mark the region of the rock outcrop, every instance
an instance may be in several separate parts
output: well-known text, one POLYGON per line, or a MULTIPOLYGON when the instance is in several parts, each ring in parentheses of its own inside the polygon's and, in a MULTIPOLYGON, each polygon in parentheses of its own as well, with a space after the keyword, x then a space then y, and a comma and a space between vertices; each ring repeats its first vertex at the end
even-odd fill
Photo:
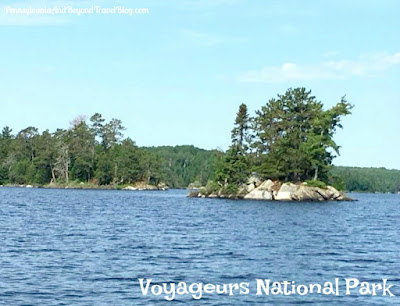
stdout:
POLYGON ((266 180, 256 187, 254 182, 242 187, 237 195, 225 195, 220 191, 211 193, 207 195, 204 189, 192 190, 188 196, 191 197, 228 198, 242 198, 252 200, 296 201, 354 201, 345 194, 337 190, 333 186, 328 186, 325 188, 309 186, 305 183, 294 184, 292 183, 282 183, 278 181, 266 180), (245 194, 242 193, 244 190, 245 194))
POLYGON ((162 191, 170 189, 169 188, 166 184, 162 183, 160 183, 157 185, 151 185, 143 182, 140 182, 136 183, 132 186, 128 186, 122 189, 125 190, 164 190, 162 191))
POLYGON ((290 183, 284 183, 280 188, 275 198, 275 200, 282 201, 289 201, 293 200, 293 195, 301 188, 299 187, 301 186, 290 183))
POLYGON ((273 200, 274 198, 272 186, 273 188, 274 184, 272 180, 268 180, 261 183, 261 185, 256 188, 252 189, 249 193, 244 196, 244 199, 252 199, 269 200, 273 200))
POLYGON ((246 184, 243 184, 246 186, 243 186, 246 191, 249 192, 253 191, 255 188, 259 187, 262 182, 261 178, 257 175, 256 174, 252 174, 248 179, 246 184))
POLYGON ((299 201, 319 201, 330 200, 330 197, 326 196, 322 196, 322 194, 326 195, 326 194, 322 189, 314 187, 303 186, 299 186, 299 187, 295 192, 291 194, 292 200, 299 201))

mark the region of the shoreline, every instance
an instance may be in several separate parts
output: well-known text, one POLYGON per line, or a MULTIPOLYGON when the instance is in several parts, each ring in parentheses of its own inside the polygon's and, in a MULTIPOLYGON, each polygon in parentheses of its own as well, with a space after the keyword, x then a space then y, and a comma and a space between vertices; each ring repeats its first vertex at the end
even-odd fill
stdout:
POLYGON ((0 185, 0 188, 23 188, 28 189, 32 188, 37 189, 60 189, 65 190, 63 189, 82 190, 110 190, 133 191, 166 191, 172 188, 167 187, 159 188, 154 185, 148 185, 152 187, 145 188, 135 187, 131 185, 90 185, 84 184, 80 185, 64 185, 60 184, 48 185, 29 185, 31 184, 23 185, 17 185, 8 184, 4 185, 0 185))

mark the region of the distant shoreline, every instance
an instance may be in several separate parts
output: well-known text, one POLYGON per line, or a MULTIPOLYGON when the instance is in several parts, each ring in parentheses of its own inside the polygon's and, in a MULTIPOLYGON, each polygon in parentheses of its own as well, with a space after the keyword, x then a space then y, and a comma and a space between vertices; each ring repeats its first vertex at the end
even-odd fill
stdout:
MULTIPOLYGON (((137 189, 130 189, 126 188, 131 185, 100 185, 94 186, 86 184, 80 185, 63 185, 59 184, 55 185, 14 185, 8 184, 6 185, 0 185, 0 188, 21 188, 28 189, 32 188, 37 189, 59 189, 86 190, 111 190, 134 191, 167 191, 171 188, 163 189, 157 189, 157 187, 153 185, 155 188, 151 188, 145 189, 147 188, 137 189)), ((178 188, 172 188, 173 189, 180 189, 178 188)))
MULTIPOLYGON (((67 189, 74 190, 111 190, 134 191, 156 191, 179 190, 190 190, 190 188, 168 188, 167 190, 151 189, 147 189, 135 190, 123 189, 127 186, 102 185, 97 186, 93 187, 86 186, 82 187, 78 186, 67 186, 59 185, 55 186, 43 185, 12 185, 8 184, 6 185, 0 185, 0 188, 24 188, 28 189, 32 188, 37 189, 50 189, 69 190, 67 189), (33 187, 26 187, 31 186, 33 187)), ((388 194, 399 195, 400 193, 392 192, 381 192, 359 191, 345 191, 346 193, 353 194, 388 194)))

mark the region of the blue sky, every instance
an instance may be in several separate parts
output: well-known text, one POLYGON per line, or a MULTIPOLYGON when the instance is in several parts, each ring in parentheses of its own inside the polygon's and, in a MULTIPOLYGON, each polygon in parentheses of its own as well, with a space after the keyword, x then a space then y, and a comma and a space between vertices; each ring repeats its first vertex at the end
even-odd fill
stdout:
POLYGON ((344 130, 338 132, 335 139, 342 146, 341 155, 335 161, 336 165, 385 167, 400 169, 400 17, 400 2, 395 0, 381 1, 243 1, 239 0, 167 1, 0 1, 0 126, 10 125, 16 132, 28 126, 36 126, 42 131, 48 127, 52 132, 58 127, 68 128, 70 120, 81 114, 89 116, 98 111, 107 119, 120 118, 127 129, 124 133, 142 146, 189 144, 204 148, 227 148, 230 143, 230 132, 238 106, 244 101, 252 113, 273 97, 291 87, 303 86, 312 90, 314 95, 328 107, 339 101, 344 94, 355 107, 352 115, 344 120, 344 130), (94 4, 104 7, 119 5, 134 8, 149 8, 149 15, 124 16, 120 15, 52 16, 14 16, 5 14, 5 7, 35 7, 71 5, 75 7, 89 7, 94 4))

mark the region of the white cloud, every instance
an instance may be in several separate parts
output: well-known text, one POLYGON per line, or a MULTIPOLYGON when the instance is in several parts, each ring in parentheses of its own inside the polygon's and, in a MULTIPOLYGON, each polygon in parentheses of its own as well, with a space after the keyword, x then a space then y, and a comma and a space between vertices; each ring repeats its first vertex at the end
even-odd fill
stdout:
POLYGON ((326 61, 315 64, 305 64, 285 63, 280 66, 268 66, 261 69, 247 72, 238 77, 240 82, 267 83, 273 83, 291 81, 333 80, 337 79, 341 80, 348 79, 352 77, 375 77, 380 75, 392 67, 400 64, 400 52, 392 54, 385 53, 365 54, 360 56, 354 60, 336 60, 326 61))

